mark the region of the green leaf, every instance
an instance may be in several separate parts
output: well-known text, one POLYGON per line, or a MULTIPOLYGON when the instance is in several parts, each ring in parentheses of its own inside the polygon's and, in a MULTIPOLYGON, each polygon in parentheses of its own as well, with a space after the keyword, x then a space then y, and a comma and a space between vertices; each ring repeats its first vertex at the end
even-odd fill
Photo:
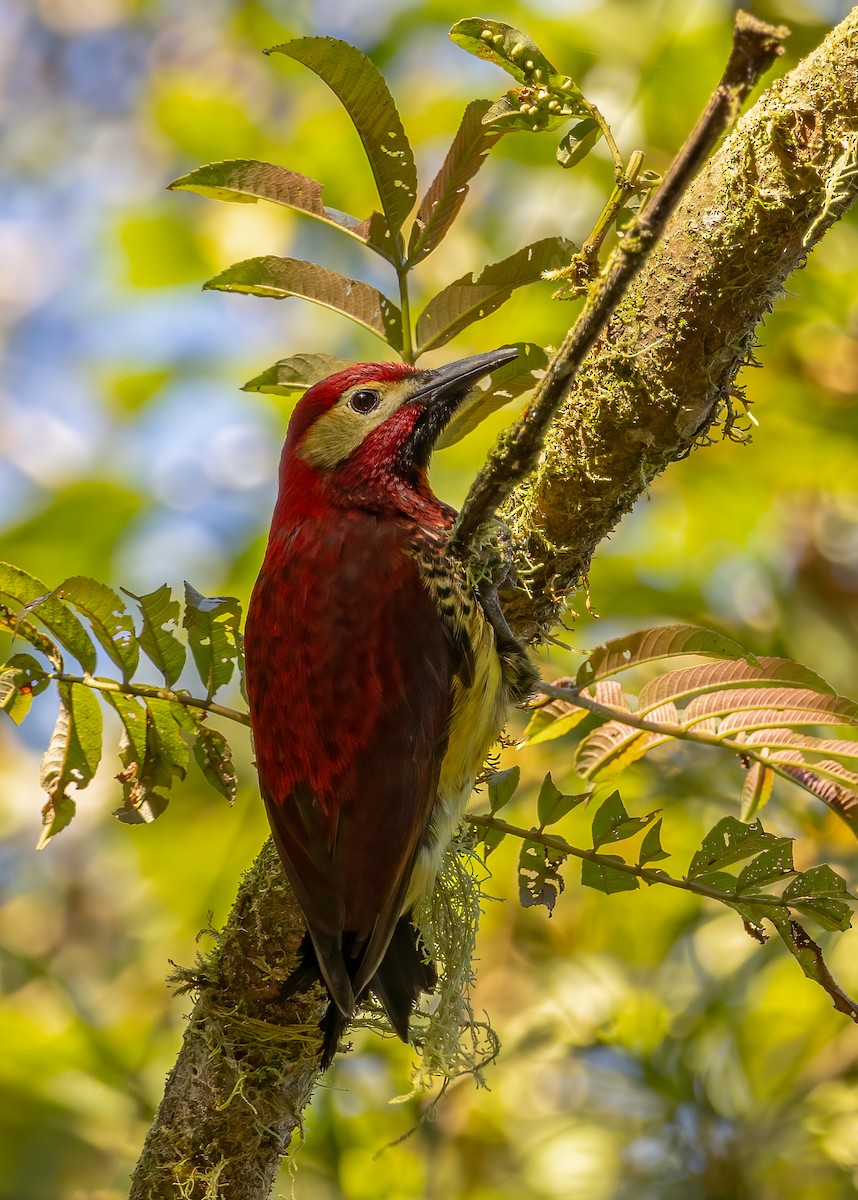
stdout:
POLYGON ((486 858, 496 849, 507 836, 506 831, 492 828, 480 828, 479 831, 478 845, 481 844, 485 847, 485 856, 486 858))
POLYGON ((189 644, 196 667, 209 699, 231 679, 238 653, 237 642, 240 635, 241 607, 237 599, 229 597, 205 597, 185 581, 185 609, 183 624, 188 633, 189 644))
POLYGON ((542 348, 532 343, 514 343, 519 352, 518 358, 498 368, 488 377, 474 388, 470 398, 461 406, 436 443, 436 449, 445 448, 459 441, 497 410, 534 387, 547 366, 548 356, 542 348))
POLYGON ((325 354, 299 354, 282 359, 243 385, 242 390, 270 394, 274 394, 294 398, 301 394, 316 383, 352 365, 349 360, 338 359, 325 354))
POLYGON ((822 864, 799 874, 787 887, 782 896, 784 903, 812 917, 824 928, 830 930, 845 930, 851 926, 851 911, 848 903, 857 899, 847 889, 846 881, 827 864, 822 864))
POLYGON ((0 602, 0 628, 9 632, 13 638, 20 638, 29 643, 30 646, 44 654, 58 671, 63 671, 63 662, 62 655, 57 644, 46 634, 39 630, 30 622, 24 619, 19 612, 0 602))
POLYGON ((263 255, 234 264, 204 284, 204 289, 217 290, 283 299, 293 297, 305 299, 338 312, 366 328, 397 350, 403 348, 401 311, 378 289, 307 261, 263 255))
POLYGON ((120 668, 124 681, 130 679, 138 664, 139 648, 132 619, 119 595, 104 583, 81 575, 68 578, 55 590, 58 598, 71 602, 89 621, 96 638, 116 665, 120 668))
POLYGON ((576 247, 563 237, 549 237, 524 247, 508 258, 485 267, 477 279, 471 271, 446 287, 429 302, 418 319, 416 329, 420 355, 447 343, 469 325, 494 312, 507 301, 517 288, 541 280, 545 272, 555 270, 567 264, 576 247))
POLYGON ((343 41, 323 36, 297 39, 272 48, 268 53, 281 53, 309 67, 326 83, 342 102, 359 135, 375 180, 382 207, 392 234, 397 234, 416 199, 417 180, 412 151, 387 84, 378 69, 359 49, 343 41))
POLYGON ((764 831, 758 820, 746 825, 730 815, 717 823, 704 838, 701 847, 693 856, 688 872, 688 878, 694 879, 704 874, 747 859, 776 846, 784 840, 764 831))
POLYGON ((14 723, 20 724, 29 711, 33 696, 43 691, 48 685, 49 681, 41 664, 29 654, 22 653, 12 656, 0 669, 0 708, 7 713, 14 723))
POLYGON ((567 857, 563 852, 532 841, 528 840, 523 842, 519 857, 519 889, 520 903, 524 908, 538 905, 546 907, 552 913, 558 897, 564 888, 564 883, 558 869, 567 857))
POLYGON ((646 833, 641 844, 637 865, 642 867, 649 863, 663 860, 670 857, 669 853, 663 850, 660 839, 663 818, 659 818, 646 833))
POLYGON ((512 798, 518 786, 520 779, 520 769, 517 765, 506 770, 494 774, 488 781, 488 791, 489 801, 492 813, 496 813, 506 806, 512 798))
POLYGON ((550 773, 545 776, 537 801, 537 812, 540 830, 559 821, 573 809, 589 799, 589 793, 573 795, 562 794, 554 784, 550 773))
POLYGON ((138 603, 143 621, 143 626, 139 636, 139 643, 144 652, 163 675, 167 686, 172 687, 179 677, 184 665, 187 650, 172 631, 177 628, 180 616, 180 606, 178 601, 172 599, 169 586, 165 584, 152 592, 139 597, 126 589, 121 589, 138 603))
POLYGON ((643 817, 629 817, 618 792, 614 792, 602 803, 594 815, 592 825, 593 850, 605 844, 625 840, 645 828, 655 819, 657 812, 653 812, 643 817))
POLYGON ((521 746, 531 746, 554 740, 568 733, 591 715, 586 709, 570 705, 559 715, 555 707, 563 702, 556 701, 549 705, 537 709, 528 725, 521 746))
POLYGON ((37 849, 43 849, 55 834, 68 825, 76 811, 74 802, 67 792, 73 784, 78 790, 86 787, 93 777, 100 761, 102 744, 102 720, 100 706, 92 690, 86 686, 57 682, 60 705, 57 721, 51 739, 41 761, 40 783, 49 797, 43 809, 43 826, 37 849))
POLYGON ((149 824, 164 812, 169 802, 167 798, 154 789, 160 785, 170 786, 174 774, 170 766, 161 756, 160 745, 153 719, 145 704, 138 699, 117 693, 107 693, 107 698, 119 714, 123 724, 123 731, 119 751, 122 769, 116 777, 123 787, 123 805, 112 812, 124 824, 149 824))
POLYGON ((490 107, 483 119, 484 124, 502 133, 521 132, 544 132, 554 130, 568 121, 570 117, 582 111, 579 104, 570 105, 565 97, 561 98, 561 105, 557 111, 553 111, 547 106, 551 99, 557 100, 557 94, 549 95, 548 103, 538 98, 539 92, 543 90, 524 87, 509 90, 490 107))
POLYGON ((502 132, 485 128, 482 120, 490 105, 489 100, 479 99, 471 102, 466 108, 454 140, 438 173, 420 203, 409 238, 407 266, 412 267, 427 257, 441 242, 454 221, 468 194, 468 184, 482 165, 488 152, 502 136, 502 132))
POLYGON ((174 775, 184 780, 189 762, 189 749, 181 733, 185 706, 175 701, 148 698, 146 704, 150 721, 150 730, 157 739, 157 768, 152 772, 157 783, 166 784, 171 783, 174 775))
POLYGON ((794 873, 793 854, 793 841, 789 838, 775 838, 768 849, 759 854, 740 871, 737 880, 739 893, 758 891, 794 873))
POLYGON ((561 167, 567 169, 576 165, 586 157, 602 136, 602 131, 595 119, 589 115, 574 125, 566 134, 561 141, 556 154, 557 160, 561 167))
POLYGON ((639 880, 636 876, 616 869, 609 865, 610 862, 624 864, 624 860, 620 856, 608 855, 600 857, 604 860, 597 863, 589 860, 582 860, 581 882, 585 886, 610 894, 626 891, 636 890, 640 887, 639 880))
POLYGON ((773 916, 771 918, 781 938, 788 949, 798 962, 805 976, 819 984, 829 995, 833 1002, 835 1009, 847 1015, 854 1021, 858 1022, 858 1004, 844 992, 834 979, 825 962, 821 947, 813 941, 797 921, 773 916))
POLYGON ((235 800, 237 789, 237 777, 230 747, 226 739, 220 732, 205 725, 201 718, 197 721, 197 735, 192 747, 195 758, 211 786, 232 804, 235 800))
POLYGON ((743 785, 740 818, 743 822, 749 821, 756 813, 760 809, 766 805, 772 794, 774 779, 774 773, 771 768, 755 760, 749 767, 743 785))
POLYGON ((579 669, 576 678, 576 687, 584 687, 636 665, 679 655, 698 655, 720 659, 748 659, 750 653, 731 638, 700 627, 685 625, 669 625, 644 630, 609 641, 595 648, 579 669))
POLYGON ((85 672, 92 673, 96 666, 96 653, 94 645, 81 622, 60 600, 56 599, 44 583, 34 576, 9 563, 0 562, 0 596, 4 595, 23 606, 22 616, 31 614, 41 622, 65 649, 77 658, 85 672))
POLYGON ((243 203, 255 203, 262 200, 280 204, 310 216, 332 227, 343 231, 393 262, 392 243, 383 215, 374 212, 368 218, 361 220, 322 204, 322 185, 308 177, 271 163, 240 159, 209 163, 173 181, 167 186, 173 190, 185 190, 219 200, 243 203))
POLYGON ((570 77, 560 74, 532 39, 516 28, 505 23, 474 17, 462 20, 454 24, 449 35, 452 41, 468 52, 500 67, 518 81, 529 86, 557 89, 570 99, 581 98, 581 93, 570 77))

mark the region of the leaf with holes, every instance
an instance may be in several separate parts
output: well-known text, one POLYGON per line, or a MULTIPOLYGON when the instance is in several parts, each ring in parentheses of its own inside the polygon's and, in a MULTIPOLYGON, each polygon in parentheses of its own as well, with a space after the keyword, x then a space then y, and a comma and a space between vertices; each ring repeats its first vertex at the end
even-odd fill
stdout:
POLYGON ((163 675, 167 686, 172 687, 181 674, 186 659, 186 649, 172 631, 178 627, 180 615, 180 606, 178 601, 172 599, 170 588, 166 583, 150 593, 138 596, 126 589, 121 589, 138 603, 143 623, 138 639, 140 645, 144 652, 163 675))
POLYGON ((830 996, 836 1009, 858 1023, 858 1005, 836 982, 826 964, 820 946, 812 940, 800 924, 794 920, 767 913, 777 929, 778 933, 790 952, 796 959, 806 977, 818 983, 830 996))
POLYGON ((494 815, 508 804, 514 795, 520 780, 520 768, 516 766, 496 773, 488 780, 488 794, 491 810, 494 815))
POLYGON ((759 820, 745 824, 730 815, 722 819, 707 833, 700 848, 693 857, 687 873, 689 879, 693 879, 737 862, 743 861, 775 846, 782 840, 763 830, 759 820))
POLYGON ((280 53, 303 64, 316 73, 340 99, 358 132, 372 172, 390 232, 395 237, 416 200, 417 178, 412 151, 387 84, 377 67, 357 48, 337 39, 326 37, 309 37, 294 40, 274 47, 266 53, 280 53))
POLYGON ((112 812, 124 824, 140 824, 151 823, 166 810, 170 800, 156 789, 170 786, 175 774, 169 763, 163 760, 159 741, 153 718, 145 704, 136 698, 108 692, 107 698, 120 716, 123 726, 119 752, 122 769, 116 777, 123 789, 123 804, 112 812))
POLYGON ((296 398, 310 387, 333 374, 353 365, 351 361, 338 359, 328 355, 320 354, 298 354, 280 360, 243 385, 242 390, 296 398))
POLYGON ((793 841, 789 838, 775 838, 764 851, 760 853, 744 866, 737 877, 737 893, 744 894, 760 891, 794 873, 793 854, 793 841))
POLYGON ((28 643, 31 647, 45 655, 55 668, 59 671, 63 671, 63 660, 58 644, 41 630, 37 629, 33 624, 25 619, 16 611, 7 605, 0 602, 0 630, 4 630, 11 634, 13 639, 20 638, 28 643))
POLYGON ((576 686, 583 687, 637 665, 680 655, 697 655, 722 659, 749 659, 748 651, 732 639, 704 628, 686 625, 670 625, 648 629, 606 642, 592 651, 577 673, 576 686))
POLYGON ((59 598, 71 603, 87 618, 98 641, 121 672, 124 680, 129 680, 137 667, 139 656, 139 648, 133 622, 122 599, 112 588, 101 582, 84 576, 76 576, 66 579, 55 591, 59 598))
POLYGON ((70 823, 75 811, 75 802, 68 792, 72 785, 80 791, 92 781, 101 756, 102 740, 102 719, 100 706, 91 689, 58 681, 57 686, 60 704, 58 716, 52 736, 41 761, 40 784, 50 797, 42 809, 43 828, 36 849, 43 849, 53 837, 70 823))
POLYGON ((595 813, 592 822, 592 835, 593 849, 598 849, 604 844, 626 840, 650 825, 657 815, 657 810, 642 817, 630 817, 625 808, 618 792, 614 792, 602 803, 595 813))
POLYGON ((548 360, 546 353, 541 347, 530 343, 518 343, 519 358, 500 367, 473 389, 472 395, 457 412, 436 443, 436 448, 441 449, 456 443, 469 433, 496 411, 533 388, 545 370, 548 360))
POLYGON ((582 860, 581 883, 585 886, 610 894, 640 889, 639 879, 634 875, 615 868, 612 863, 624 864, 624 860, 618 855, 602 855, 600 861, 582 860))
POLYGON ((230 747, 226 739, 220 732, 205 725, 200 714, 197 723, 197 734, 193 746, 194 756, 205 777, 212 787, 232 804, 235 800, 237 789, 237 777, 230 747))
POLYGON ((49 681, 41 664, 29 654, 21 653, 11 657, 0 668, 0 709, 6 712, 15 724, 20 724, 29 711, 33 697, 46 689, 49 681))
POLYGON ((237 599, 230 597, 205 597, 185 581, 185 609, 183 624, 187 631, 189 644, 196 667, 209 699, 231 679, 238 654, 237 640, 239 636, 242 607, 237 599))
POLYGON ((440 244, 454 221, 468 194, 468 184, 481 167, 489 151, 503 135, 501 131, 487 128, 481 121, 490 105, 489 100, 479 99, 473 101, 466 107, 458 130, 439 171, 420 203, 410 234, 407 265, 411 267, 422 261, 440 244))
POLYGON ((402 321, 399 309, 378 289, 307 261, 263 255, 234 264, 204 284, 204 289, 217 290, 282 299, 293 297, 302 298, 337 312, 368 329, 397 350, 402 348, 402 321))
POLYGON ((846 881, 827 864, 822 864, 797 875, 786 888, 782 896, 783 901, 790 906, 811 917, 826 930, 844 930, 850 927, 851 921, 850 903, 856 903, 856 898, 847 889, 846 881))
POLYGON ((173 181, 167 186, 173 190, 183 190, 224 201, 243 203, 255 203, 261 200, 277 203, 309 216, 345 233, 392 261, 392 240, 382 214, 375 212, 363 221, 322 203, 322 185, 307 176, 268 162, 239 159, 207 164, 173 181))
POLYGON ((523 907, 544 906, 552 913, 558 897, 564 888, 564 882, 559 872, 559 868, 568 856, 562 851, 527 839, 522 845, 519 857, 519 890, 520 902, 523 907))
POLYGON ((55 597, 40 579, 9 563, 0 562, 0 596, 6 596, 22 607, 19 620, 31 615, 44 625, 57 641, 77 659, 86 672, 91 673, 96 669, 96 653, 95 648, 85 628, 71 610, 60 600, 55 597))
POLYGON ((550 237, 526 246, 502 261, 486 266, 477 278, 470 272, 446 287, 429 302, 417 320, 418 355, 446 344, 469 325, 494 312, 508 300, 517 288, 541 280, 545 272, 555 270, 567 264, 576 247, 564 237, 550 237))

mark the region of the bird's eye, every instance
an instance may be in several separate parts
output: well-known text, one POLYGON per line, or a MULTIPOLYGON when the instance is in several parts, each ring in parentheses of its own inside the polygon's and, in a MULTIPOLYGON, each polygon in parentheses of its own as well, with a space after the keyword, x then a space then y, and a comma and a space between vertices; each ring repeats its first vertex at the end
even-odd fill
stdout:
POLYGON ((368 389, 361 389, 354 393, 350 398, 347 405, 355 412, 362 415, 370 413, 376 409, 381 402, 381 396, 377 391, 368 389))

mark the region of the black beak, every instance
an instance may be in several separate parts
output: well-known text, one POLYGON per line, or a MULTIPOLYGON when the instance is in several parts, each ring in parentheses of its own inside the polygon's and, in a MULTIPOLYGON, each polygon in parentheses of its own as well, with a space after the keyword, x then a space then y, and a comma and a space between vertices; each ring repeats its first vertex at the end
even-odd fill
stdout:
POLYGON ((436 369, 423 372, 418 376, 417 389, 411 394, 406 403, 420 405, 423 410, 402 450, 403 466, 426 467, 437 440, 476 382, 498 368, 514 360, 519 354, 517 347, 506 347, 497 350, 465 358, 436 369))

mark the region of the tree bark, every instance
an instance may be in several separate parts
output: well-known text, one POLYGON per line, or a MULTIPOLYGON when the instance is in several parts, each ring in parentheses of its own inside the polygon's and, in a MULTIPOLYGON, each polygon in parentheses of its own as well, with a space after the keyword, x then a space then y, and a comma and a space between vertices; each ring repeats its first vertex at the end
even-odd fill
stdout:
MULTIPOLYGON (((854 8, 818 49, 765 93, 719 150, 687 194, 569 391, 532 478, 517 488, 503 514, 523 552, 529 588, 505 598, 508 615, 519 634, 533 638, 553 624, 566 597, 586 572, 597 546, 661 471, 693 450, 722 412, 740 368, 751 359, 757 323, 778 297, 786 279, 858 193, 858 10, 854 8)), ((304 925, 269 842, 241 885, 233 912, 214 949, 187 982, 200 991, 177 1063, 135 1173, 131 1200, 264 1200, 319 1074, 317 1024, 323 1005, 318 993, 283 1001, 278 997, 304 925)))

